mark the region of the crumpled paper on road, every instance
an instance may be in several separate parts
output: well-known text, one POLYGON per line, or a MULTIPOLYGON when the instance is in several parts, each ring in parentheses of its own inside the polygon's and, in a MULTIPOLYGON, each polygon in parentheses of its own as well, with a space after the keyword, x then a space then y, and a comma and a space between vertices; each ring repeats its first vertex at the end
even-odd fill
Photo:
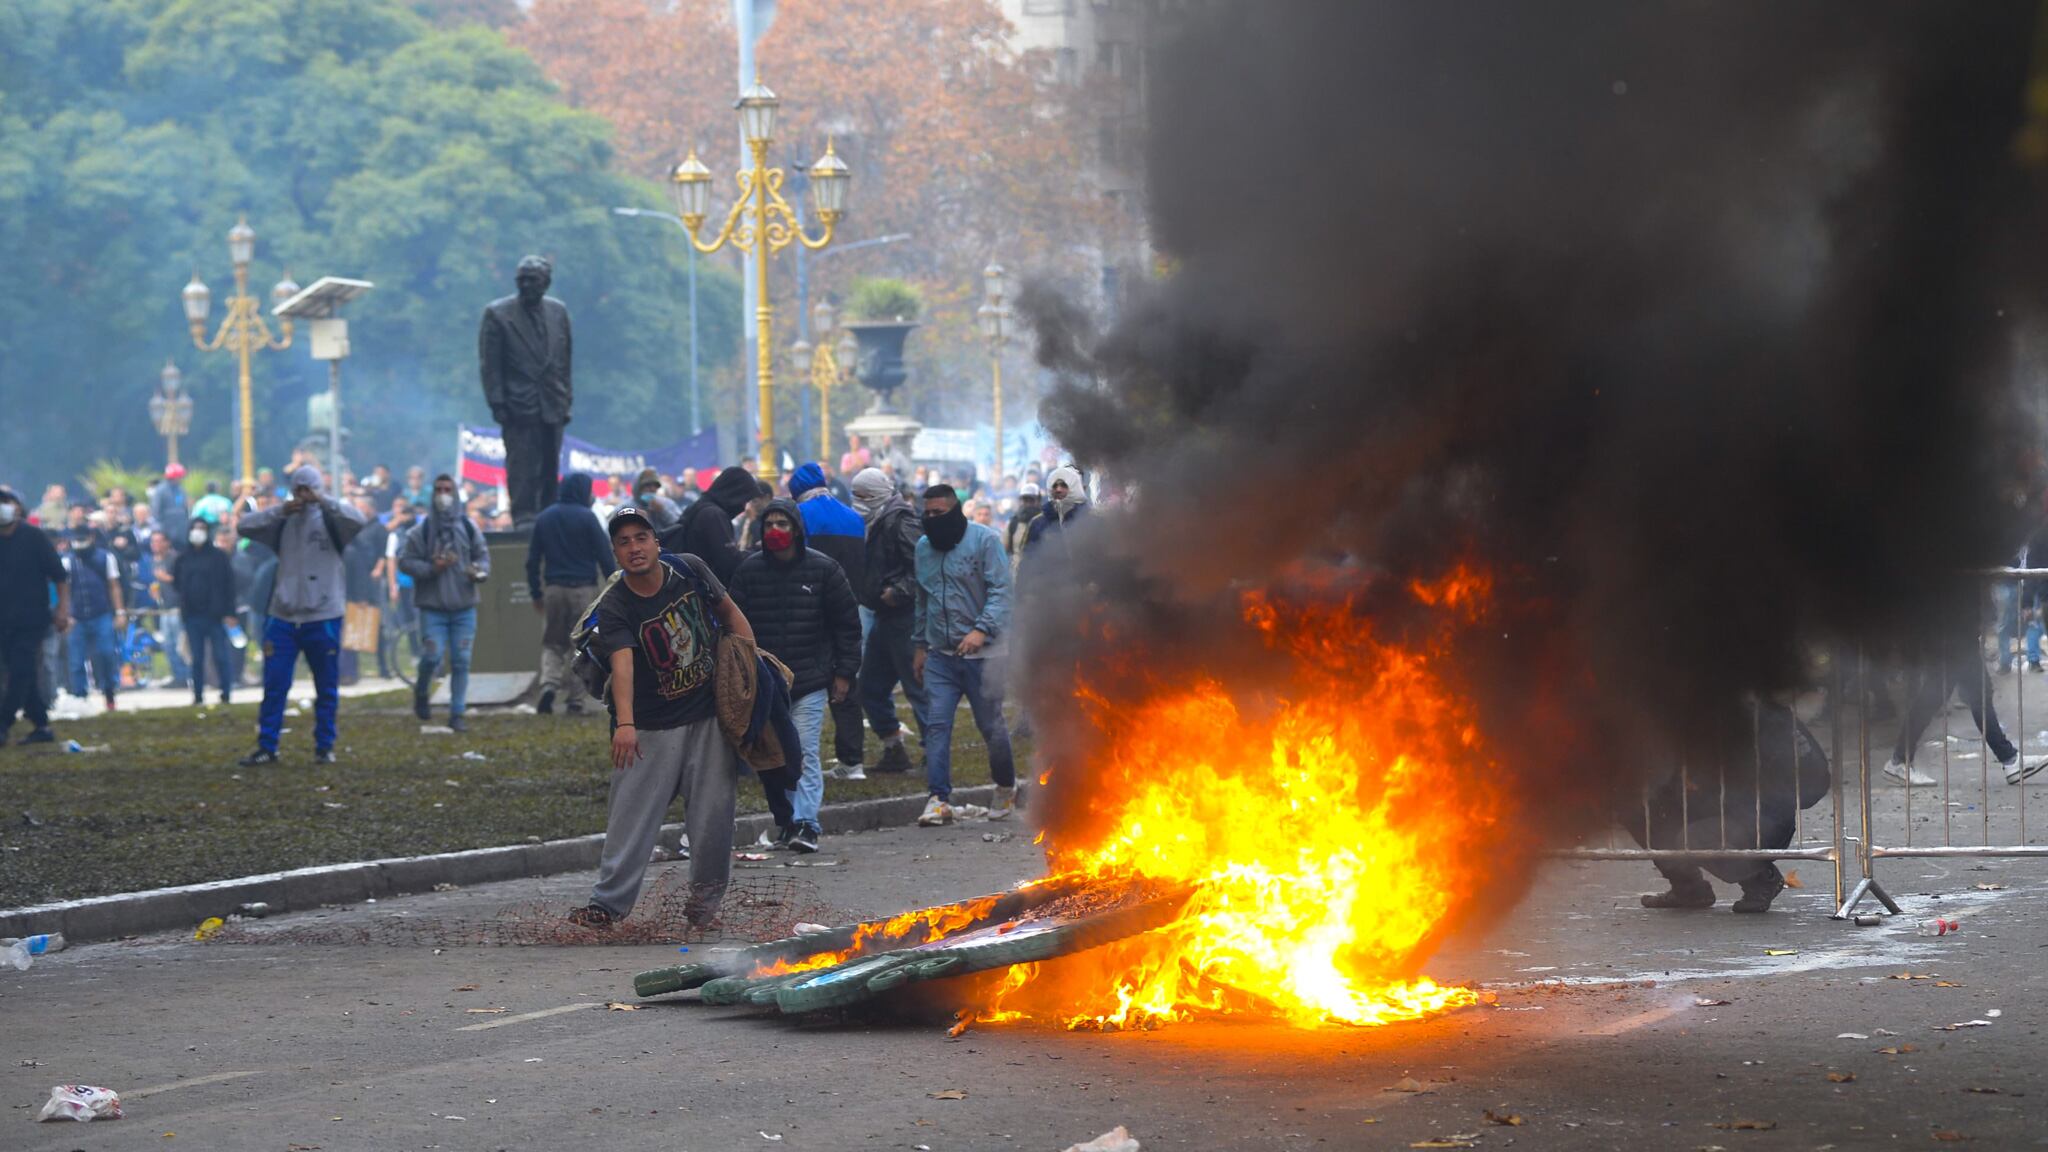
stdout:
POLYGON ((1087 1142, 1071 1145, 1063 1152, 1140 1152, 1140 1143, 1130 1135, 1124 1126, 1119 1125, 1109 1132, 1087 1142))

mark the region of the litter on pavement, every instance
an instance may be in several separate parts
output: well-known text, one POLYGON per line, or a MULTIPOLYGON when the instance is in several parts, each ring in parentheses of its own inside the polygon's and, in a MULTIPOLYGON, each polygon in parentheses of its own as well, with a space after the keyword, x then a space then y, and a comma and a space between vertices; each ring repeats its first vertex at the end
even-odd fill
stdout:
POLYGON ((101 1119, 120 1119, 123 1115, 121 1102, 117 1093, 110 1089, 86 1085, 66 1084, 52 1087, 49 1100, 44 1104, 38 1117, 39 1121, 70 1119, 83 1122, 101 1119))
POLYGON ((1141 1145, 1127 1130, 1123 1125, 1119 1125, 1112 1130, 1086 1142, 1071 1145, 1063 1152, 1141 1152, 1141 1145))

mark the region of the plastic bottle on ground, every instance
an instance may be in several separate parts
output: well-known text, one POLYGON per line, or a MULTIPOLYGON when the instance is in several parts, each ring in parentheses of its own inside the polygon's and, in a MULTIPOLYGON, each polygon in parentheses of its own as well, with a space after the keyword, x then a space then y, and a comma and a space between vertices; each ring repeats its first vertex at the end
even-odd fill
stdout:
POLYGON ((35 935, 15 940, 7 949, 7 960, 18 970, 27 970, 35 957, 63 950, 66 942, 61 933, 35 935))
POLYGON ((1960 923, 1955 920, 1938 917, 1920 922, 1916 927, 1916 934, 1924 936, 1944 936, 1957 933, 1960 928, 1960 923))

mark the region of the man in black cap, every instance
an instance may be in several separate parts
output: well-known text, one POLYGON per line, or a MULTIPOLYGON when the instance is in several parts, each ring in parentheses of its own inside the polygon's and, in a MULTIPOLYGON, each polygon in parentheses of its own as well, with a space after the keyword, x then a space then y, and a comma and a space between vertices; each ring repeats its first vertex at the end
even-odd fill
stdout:
POLYGON ((692 923, 702 923, 716 913, 729 881, 739 760, 719 725, 715 689, 716 645, 721 628, 752 641, 751 626, 711 569, 695 556, 664 556, 649 516, 631 505, 613 512, 607 530, 622 575, 597 602, 593 654, 608 664, 610 679, 606 693, 613 721, 610 754, 614 770, 600 870, 588 905, 569 913, 572 924, 604 929, 631 912, 666 811, 676 797, 684 796, 691 851, 691 892, 685 911, 692 923))
POLYGON ((478 335, 481 386, 504 440, 506 481, 514 524, 524 529, 555 499, 563 430, 570 420, 573 399, 571 324, 565 305, 545 295, 551 283, 552 264, 542 256, 522 258, 516 273, 517 294, 494 301, 484 311, 478 335))
POLYGON ((0 487, 0 665, 5 671, 4 698, 0 698, 0 745, 5 743, 18 713, 28 716, 32 730, 23 743, 50 743, 54 738, 48 726, 47 704, 37 678, 43 637, 52 631, 63 632, 70 624, 70 590, 67 573, 47 533, 28 523, 28 508, 11 489, 0 487), (50 604, 52 586, 57 594, 54 613, 50 604))

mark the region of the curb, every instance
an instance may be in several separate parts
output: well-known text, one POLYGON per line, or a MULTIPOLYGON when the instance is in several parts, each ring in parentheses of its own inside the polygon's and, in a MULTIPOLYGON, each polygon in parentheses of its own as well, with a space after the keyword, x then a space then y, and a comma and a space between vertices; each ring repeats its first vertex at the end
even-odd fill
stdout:
MULTIPOLYGON (((208 917, 228 917, 243 903, 265 902, 273 915, 431 890, 441 882, 464 886, 596 869, 605 837, 600 833, 562 840, 313 867, 203 883, 0 910, 0 936, 22 937, 59 931, 73 944, 193 928, 208 917)), ((822 807, 819 815, 833 835, 912 825, 927 799, 920 793, 822 807)), ((772 816, 761 812, 736 819, 735 847, 747 845, 772 826, 772 816)), ((993 799, 993 785, 956 789, 956 800, 984 805, 993 799)), ((658 842, 673 846, 685 828, 682 824, 665 824, 658 842)))

